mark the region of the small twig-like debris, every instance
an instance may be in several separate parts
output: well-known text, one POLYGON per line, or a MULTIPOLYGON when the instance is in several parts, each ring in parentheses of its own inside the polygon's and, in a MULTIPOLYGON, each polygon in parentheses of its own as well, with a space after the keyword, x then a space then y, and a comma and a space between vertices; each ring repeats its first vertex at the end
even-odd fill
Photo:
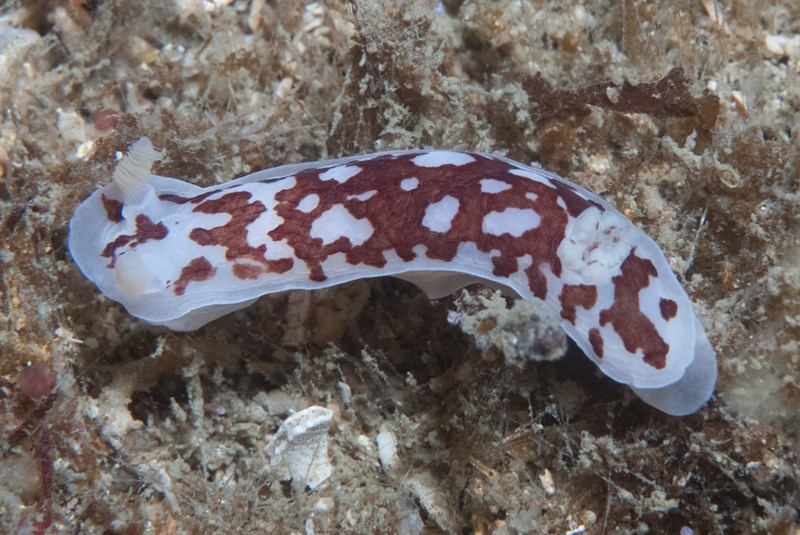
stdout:
POLYGON ((676 118, 697 117, 703 129, 710 130, 716 122, 718 111, 718 97, 708 90, 698 99, 691 94, 690 84, 681 67, 675 67, 665 76, 654 82, 634 84, 627 81, 619 85, 609 81, 592 84, 576 90, 566 90, 556 89, 539 72, 523 81, 523 86, 537 105, 535 111, 538 116, 550 116, 567 109, 588 105, 625 113, 642 113, 658 118, 676 118))
POLYGON ((700 219, 700 221, 691 245, 689 256, 680 272, 680 276, 681 280, 686 280, 686 274, 693 264, 700 235, 705 225, 707 220, 708 208, 706 207, 700 219))
POLYGON ((52 515, 53 507, 52 500, 54 477, 54 473, 52 449, 52 445, 49 427, 45 424, 40 430, 36 449, 39 460, 41 475, 41 519, 34 522, 34 529, 33 533, 36 535, 44 535, 52 524, 52 515))
POLYGON ((16 386, 19 392, 34 402, 34 407, 25 421, 11 433, 7 441, 8 447, 14 447, 30 436, 34 436, 36 456, 39 461, 41 482, 40 497, 40 517, 32 521, 30 534, 45 535, 52 524, 53 510, 52 494, 55 475, 53 463, 52 441, 49 424, 46 420, 47 413, 52 408, 57 396, 56 386, 57 376, 51 365, 36 363, 24 367, 16 377, 16 386))

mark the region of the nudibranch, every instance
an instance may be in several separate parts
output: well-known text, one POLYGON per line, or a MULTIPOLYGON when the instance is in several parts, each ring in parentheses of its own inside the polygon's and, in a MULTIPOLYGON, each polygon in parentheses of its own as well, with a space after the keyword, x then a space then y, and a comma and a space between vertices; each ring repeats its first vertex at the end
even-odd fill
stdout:
POLYGON ((604 199, 556 175, 496 155, 438 150, 401 150, 286 166, 256 172, 221 185, 203 187, 149 173, 158 155, 146 137, 135 142, 116 167, 111 183, 97 190, 77 208, 70 223, 69 248, 78 268, 107 296, 121 303, 129 313, 150 323, 181 331, 194 330, 217 318, 249 305, 260 296, 288 290, 314 290, 368 277, 394 276, 414 283, 431 298, 441 298, 469 284, 481 281, 527 300, 540 299, 559 317, 564 330, 607 377, 631 386, 642 400, 671 415, 693 414, 712 395, 717 375, 716 355, 694 313, 691 302, 656 244, 604 199))

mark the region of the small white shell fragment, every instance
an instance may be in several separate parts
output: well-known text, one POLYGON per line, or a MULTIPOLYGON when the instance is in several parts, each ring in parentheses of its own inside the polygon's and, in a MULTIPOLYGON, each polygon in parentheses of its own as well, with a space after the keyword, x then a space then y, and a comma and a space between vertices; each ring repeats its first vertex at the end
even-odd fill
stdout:
POLYGON ((581 513, 581 520, 583 524, 587 524, 592 525, 597 522, 597 514, 591 510, 587 509, 581 513))
POLYGON ((420 516, 418 507, 414 501, 409 498, 405 498, 396 502, 394 506, 394 511, 398 519, 397 530, 398 535, 421 535, 424 531, 424 523, 420 516))
POLYGON ((539 479, 542 486, 548 496, 554 495, 556 490, 554 480, 550 470, 545 468, 539 475, 539 479))
POLYGON ((267 419, 268 415, 266 410, 262 406, 257 404, 254 404, 248 407, 248 414, 251 421, 258 423, 264 423, 267 419))
POLYGON ((417 499, 430 516, 438 525, 444 531, 452 533, 457 531, 453 508, 450 505, 446 495, 434 484, 437 480, 433 475, 428 472, 423 472, 410 476, 406 481, 406 486, 417 499))
POLYGON ((25 64, 25 52, 29 47, 34 46, 42 40, 40 35, 35 31, 25 28, 16 28, 6 24, 5 21, 0 22, 0 80, 4 80, 7 84, 12 81, 21 82, 20 78, 14 78, 15 72, 25 64))
POLYGON ((367 452, 373 451, 372 445, 370 439, 365 434, 361 434, 356 437, 355 443, 362 449, 367 452))
POLYGON ((75 110, 69 109, 65 109, 58 114, 57 125, 59 133, 63 140, 69 143, 77 145, 87 141, 86 124, 82 117, 75 110))
POLYGON ((792 58, 796 58, 800 57, 800 35, 796 34, 791 36, 785 35, 774 35, 770 34, 765 37, 765 46, 771 53, 777 56, 787 56, 792 58))
POLYGON ((342 398, 343 404, 349 404, 352 400, 352 391, 349 385, 343 381, 339 381, 337 385, 339 387, 342 398))
POLYGON ((276 389, 268 392, 259 392, 253 399, 265 408, 267 412, 273 415, 277 415, 288 414, 294 411, 301 409, 302 405, 299 400, 280 390, 276 389))
POLYGON ((399 460, 397 449, 397 442, 393 432, 385 428, 383 428, 375 438, 378 450, 378 456, 382 466, 392 472, 398 464, 399 460))
POLYGON ((95 143, 93 140, 87 140, 79 145, 75 150, 75 157, 82 160, 87 160, 94 153, 95 143))
POLYGON ((276 467, 283 478, 305 481, 308 488, 313 490, 330 477, 333 472, 328 453, 329 442, 328 433, 333 416, 333 411, 319 406, 312 406, 288 417, 281 425, 277 432, 265 449, 270 461, 270 465, 276 467))
POLYGON ((334 508, 335 504, 335 500, 330 497, 323 497, 316 501, 312 509, 313 512, 325 512, 330 511, 334 508))

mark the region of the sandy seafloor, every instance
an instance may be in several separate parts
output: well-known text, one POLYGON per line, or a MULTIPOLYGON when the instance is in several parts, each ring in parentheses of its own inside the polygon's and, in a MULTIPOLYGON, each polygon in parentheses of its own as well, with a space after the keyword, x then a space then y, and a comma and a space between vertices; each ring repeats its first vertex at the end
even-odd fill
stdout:
POLYGON ((191 0, 11 0, 0 7, 0 533, 533 533, 796 534, 800 531, 798 445, 800 394, 800 4, 792 1, 564 2, 330 2, 191 0), (103 296, 79 272, 66 249, 67 223, 78 202, 110 179, 116 153, 144 134, 165 154, 154 171, 207 186, 272 165, 392 149, 434 147, 497 152, 546 167, 602 195, 658 242, 685 286, 718 354, 720 376, 715 397, 695 415, 679 418, 661 414, 600 373, 571 345, 566 357, 552 362, 517 362, 559 348, 562 341, 534 306, 517 305, 479 289, 431 302, 412 285, 391 279, 366 280, 326 290, 277 294, 191 333, 176 333, 146 325, 103 296), (331 425, 307 432, 305 451, 320 451, 317 469, 331 474, 311 490, 264 452, 283 440, 277 429, 293 412, 312 406, 326 407, 331 425), (54 370, 57 380, 54 396, 36 404, 21 391, 17 378, 26 361, 54 370))

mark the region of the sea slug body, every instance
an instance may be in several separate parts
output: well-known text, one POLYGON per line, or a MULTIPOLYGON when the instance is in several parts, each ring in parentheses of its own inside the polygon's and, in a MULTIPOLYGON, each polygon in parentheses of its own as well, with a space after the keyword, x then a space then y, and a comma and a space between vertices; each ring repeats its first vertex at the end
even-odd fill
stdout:
POLYGON ((693 312, 692 304, 657 245, 604 199, 554 174, 494 155, 434 150, 393 151, 263 170, 221 185, 203 188, 182 181, 149 174, 157 155, 147 137, 133 143, 127 155, 118 163, 111 183, 97 190, 78 207, 70 223, 69 249, 80 270, 107 296, 121 303, 134 317, 176 330, 193 330, 225 314, 246 306, 262 295, 288 290, 313 290, 367 277, 394 276, 416 284, 432 298, 442 297, 470 283, 485 282, 527 300, 540 299, 560 318, 565 331, 606 375, 633 388, 642 400, 671 415, 692 414, 711 397, 716 381, 716 355, 693 312))

